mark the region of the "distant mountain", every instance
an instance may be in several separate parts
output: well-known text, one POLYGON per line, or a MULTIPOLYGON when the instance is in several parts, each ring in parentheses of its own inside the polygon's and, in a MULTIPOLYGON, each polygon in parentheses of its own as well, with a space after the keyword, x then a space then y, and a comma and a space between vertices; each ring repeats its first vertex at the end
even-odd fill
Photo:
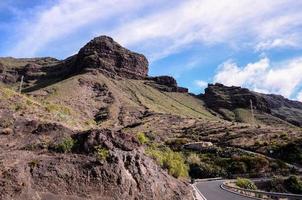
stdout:
POLYGON ((229 120, 235 120, 239 117, 240 118, 236 112, 236 110, 241 109, 249 110, 253 109, 255 113, 255 119, 261 121, 261 114, 267 114, 273 116, 271 120, 273 122, 275 117, 290 123, 294 125, 302 127, 302 103, 297 101, 293 101, 285 98, 280 95, 267 94, 263 94, 251 91, 245 88, 237 87, 234 86, 230 87, 225 86, 221 84, 209 84, 208 88, 205 89, 205 94, 199 96, 204 100, 206 104, 210 109, 214 110, 220 114, 225 118, 229 120))

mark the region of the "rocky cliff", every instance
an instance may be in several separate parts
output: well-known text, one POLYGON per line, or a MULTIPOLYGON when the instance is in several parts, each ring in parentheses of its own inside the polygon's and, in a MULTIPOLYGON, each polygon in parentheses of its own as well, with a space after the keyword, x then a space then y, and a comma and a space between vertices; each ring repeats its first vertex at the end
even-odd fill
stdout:
POLYGON ((169 92, 173 92, 188 93, 188 89, 183 87, 179 87, 176 80, 173 77, 169 76, 159 76, 155 77, 148 77, 148 80, 151 80, 151 82, 145 82, 148 84, 153 87, 162 91, 169 92))
POLYGON ((208 107, 216 111, 221 113, 222 109, 226 109, 232 111, 239 108, 250 109, 252 104, 254 110, 261 112, 266 113, 281 119, 298 126, 302 126, 302 103, 297 101, 293 101, 285 98, 279 95, 263 94, 251 91, 245 88, 237 87, 233 86, 229 87, 218 83, 214 84, 209 84, 205 90, 204 94, 200 96, 205 102, 208 107))
POLYGON ((149 80, 148 83, 158 89, 169 92, 177 92, 188 93, 188 88, 178 87, 176 80, 172 77, 166 76, 152 77, 148 77, 148 61, 144 55, 133 52, 121 46, 111 38, 107 36, 101 36, 95 38, 82 47, 77 54, 65 59, 61 61, 51 57, 28 59, 4 58, 0 58, 0 81, 12 85, 20 81, 22 75, 24 78, 26 91, 31 91, 50 83, 60 81, 77 74, 90 72, 101 73, 111 78, 144 79, 149 80), (48 82, 44 83, 47 78, 48 82))
POLYGON ((101 36, 96 38, 95 38, 88 43, 82 48, 80 50, 76 57, 74 64, 78 71, 91 68, 96 69, 103 71, 108 74, 117 75, 128 78, 132 78, 141 79, 147 77, 148 73, 148 62, 144 55, 132 52, 125 48, 120 45, 111 38, 106 36, 101 36))

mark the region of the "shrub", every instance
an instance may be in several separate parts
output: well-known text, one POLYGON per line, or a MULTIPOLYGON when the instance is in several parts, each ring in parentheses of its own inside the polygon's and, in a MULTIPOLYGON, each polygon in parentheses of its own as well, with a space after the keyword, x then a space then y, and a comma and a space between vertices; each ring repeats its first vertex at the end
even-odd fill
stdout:
POLYGON ((31 169, 32 169, 38 166, 39 162, 39 160, 35 160, 37 159, 30 161, 28 164, 31 169))
POLYGON ((175 152, 168 148, 164 149, 165 150, 154 149, 148 148, 150 149, 147 149, 146 153, 157 161, 157 163, 163 167, 163 168, 168 170, 168 173, 176 178, 181 177, 187 177, 188 175, 188 167, 185 163, 185 161, 182 154, 177 152, 175 152))
POLYGON ((100 146, 97 146, 96 148, 95 146, 96 154, 99 160, 106 160, 108 158, 109 154, 109 150, 100 146))
POLYGON ((137 134, 137 138, 141 144, 144 144, 149 142, 149 138, 142 132, 141 132, 137 134))
POLYGON ((243 174, 247 172, 247 168, 245 163, 240 161, 238 162, 232 162, 228 168, 228 171, 233 174, 243 174))
POLYGON ((275 146, 272 148, 273 152, 273 156, 275 157, 286 161, 292 163, 302 164, 302 141, 300 140, 301 141, 292 142, 287 144, 283 146, 275 146))
POLYGON ((205 163, 201 162, 198 166, 197 164, 190 165, 190 169, 189 173, 192 178, 211 178, 215 177, 224 176, 226 175, 226 172, 220 167, 216 165, 212 164, 205 163))
POLYGON ((187 163, 190 165, 194 164, 198 164, 202 161, 201 160, 198 154, 194 153, 191 153, 188 157, 187 159, 187 163))
POLYGON ((286 140, 290 139, 289 138, 288 134, 286 133, 282 133, 281 135, 280 133, 280 138, 286 140))
POLYGON ((257 187, 251 180, 243 178, 237 178, 236 182, 235 183, 238 187, 246 189, 257 190, 257 187))
POLYGON ((285 188, 290 192, 297 194, 302 194, 302 181, 296 176, 290 176, 289 178, 284 181, 285 188))
POLYGON ((55 146, 55 150, 59 152, 64 153, 71 152, 71 151, 76 143, 71 137, 68 137, 66 138, 60 143, 55 146))

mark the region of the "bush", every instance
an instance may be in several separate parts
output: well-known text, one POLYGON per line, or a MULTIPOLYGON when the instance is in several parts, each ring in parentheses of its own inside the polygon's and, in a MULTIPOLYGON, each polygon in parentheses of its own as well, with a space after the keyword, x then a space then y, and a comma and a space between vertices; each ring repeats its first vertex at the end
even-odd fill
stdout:
POLYGON ((290 163, 293 163, 302 164, 302 140, 294 142, 292 142, 287 144, 283 146, 275 146, 272 148, 273 152, 273 156, 277 158, 281 159, 290 163))
POLYGON ((201 160, 198 154, 194 153, 191 153, 188 157, 187 159, 187 163, 190 165, 194 164, 198 164, 202 161, 201 160))
POLYGON ((243 178, 237 178, 236 182, 235 183, 238 187, 246 189, 255 190, 257 190, 257 187, 251 180, 243 178))
POLYGON ((98 157, 98 159, 102 160, 106 160, 108 158, 109 154, 109 150, 100 146, 99 146, 95 148, 97 157, 98 157))
POLYGON ((146 153, 157 161, 157 163, 163 167, 163 168, 168 170, 168 173, 176 178, 181 177, 187 177, 188 175, 188 167, 185 163, 185 161, 182 154, 177 152, 175 152, 168 148, 163 150, 148 148, 150 149, 147 149, 146 153))
POLYGON ((228 168, 228 171, 232 174, 245 174, 247 172, 247 168, 245 163, 240 161, 238 162, 232 162, 228 168))
POLYGON ((141 132, 137 134, 137 139, 139 140, 140 144, 144 144, 149 142, 149 138, 142 132, 141 132))
POLYGON ((35 160, 37 159, 30 161, 28 164, 31 169, 32 169, 38 166, 39 162, 39 160, 35 160))
POLYGON ((201 162, 198 166, 197 164, 190 165, 190 169, 189 174, 192 178, 212 178, 221 176, 225 176, 226 174, 226 173, 222 168, 218 166, 213 164, 209 164, 201 162))
POLYGON ((66 138, 60 143, 55 146, 55 150, 62 153, 66 153, 71 152, 71 151, 76 143, 71 137, 68 137, 66 138))
POLYGON ((297 194, 302 194, 302 181, 296 176, 290 176, 289 178, 284 181, 285 188, 290 192, 297 194))
POLYGON ((263 172, 267 170, 269 166, 269 162, 266 158, 259 156, 253 156, 243 155, 238 157, 234 157, 231 159, 235 162, 241 162, 245 163, 246 169, 245 171, 250 173, 254 173, 263 172))

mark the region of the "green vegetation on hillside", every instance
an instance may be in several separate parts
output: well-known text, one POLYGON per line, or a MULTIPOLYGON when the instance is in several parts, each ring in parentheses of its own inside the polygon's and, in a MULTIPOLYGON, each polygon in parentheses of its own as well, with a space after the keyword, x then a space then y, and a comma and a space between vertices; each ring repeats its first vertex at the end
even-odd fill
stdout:
POLYGON ((188 166, 185 164, 185 160, 183 154, 179 152, 175 152, 168 148, 161 149, 152 147, 150 147, 146 150, 146 154, 155 159, 157 163, 165 169, 167 169, 169 174, 177 178, 180 177, 187 177, 188 175, 188 166))
POLYGON ((137 134, 137 138, 141 144, 145 144, 149 142, 149 138, 142 132, 140 132, 137 134))
POLYGON ((255 183, 248 179, 244 178, 237 178, 236 182, 235 183, 238 187, 246 189, 255 190, 257 190, 257 185, 256 187, 255 183))
POLYGON ((54 146, 54 149, 59 152, 63 153, 67 153, 71 152, 74 147, 76 143, 76 141, 70 137, 67 137, 62 140, 64 141, 62 141, 58 144, 54 146))

